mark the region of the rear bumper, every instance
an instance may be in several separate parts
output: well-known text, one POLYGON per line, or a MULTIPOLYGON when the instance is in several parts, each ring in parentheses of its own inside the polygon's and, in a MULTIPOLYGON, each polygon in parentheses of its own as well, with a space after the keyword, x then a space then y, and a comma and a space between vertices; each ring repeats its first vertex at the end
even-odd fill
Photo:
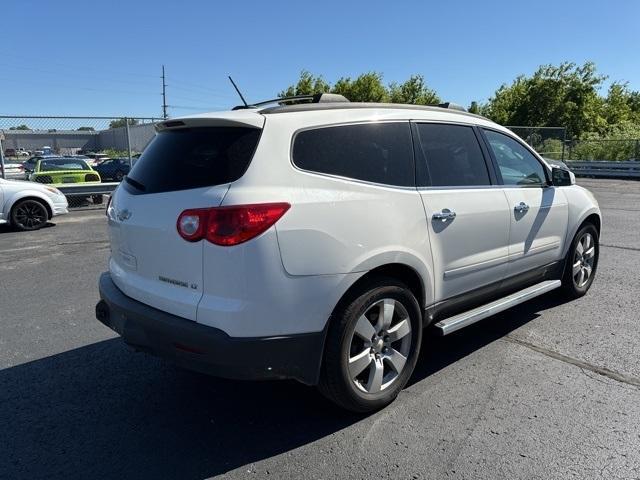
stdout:
POLYGON ((220 377, 251 380, 292 378, 309 385, 317 384, 320 370, 325 332, 285 336, 241 338, 229 336, 221 330, 194 322, 159 310, 132 299, 121 292, 113 282, 109 273, 103 273, 99 281, 100 301, 96 306, 96 316, 98 320, 122 336, 125 342, 135 348, 172 361, 187 368, 220 377))

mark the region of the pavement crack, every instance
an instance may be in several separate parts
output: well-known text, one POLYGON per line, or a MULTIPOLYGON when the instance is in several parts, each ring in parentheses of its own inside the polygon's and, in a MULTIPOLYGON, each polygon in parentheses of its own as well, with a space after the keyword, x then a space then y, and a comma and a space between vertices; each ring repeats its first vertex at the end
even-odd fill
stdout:
POLYGON ((578 359, 564 355, 549 349, 535 345, 525 341, 507 335, 504 340, 520 345, 549 357, 577 367, 584 370, 589 371, 621 383, 640 388, 640 378, 611 370, 605 367, 600 367, 578 359))
POLYGON ((640 248, 636 247, 619 246, 615 245, 600 243, 600 246, 603 247, 615 248, 619 249, 635 251, 640 251, 640 248))

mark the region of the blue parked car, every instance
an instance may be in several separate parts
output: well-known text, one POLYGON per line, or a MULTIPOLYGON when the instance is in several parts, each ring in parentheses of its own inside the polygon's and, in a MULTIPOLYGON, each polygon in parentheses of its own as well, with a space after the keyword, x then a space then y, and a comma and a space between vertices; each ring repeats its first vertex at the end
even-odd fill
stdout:
POLYGON ((128 159, 118 158, 111 158, 103 161, 92 168, 100 174, 102 181, 114 181, 118 182, 122 181, 123 177, 129 173, 130 167, 128 159))

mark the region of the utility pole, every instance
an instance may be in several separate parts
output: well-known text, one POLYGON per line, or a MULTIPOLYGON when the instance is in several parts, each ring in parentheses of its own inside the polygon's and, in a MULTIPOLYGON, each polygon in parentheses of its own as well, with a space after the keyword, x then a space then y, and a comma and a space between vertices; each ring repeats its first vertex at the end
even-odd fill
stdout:
POLYGON ((162 107, 163 111, 163 118, 167 120, 167 114, 166 93, 165 72, 165 68, 163 64, 162 66, 162 91, 163 103, 162 107))

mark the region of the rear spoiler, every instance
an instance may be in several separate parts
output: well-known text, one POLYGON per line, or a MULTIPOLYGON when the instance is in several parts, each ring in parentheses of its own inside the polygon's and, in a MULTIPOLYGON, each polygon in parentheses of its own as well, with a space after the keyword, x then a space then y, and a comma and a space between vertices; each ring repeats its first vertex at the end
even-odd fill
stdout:
POLYGON ((157 123, 155 126, 156 131, 159 132, 171 129, 176 129, 194 127, 214 127, 218 126, 225 127, 246 127, 263 129, 265 121, 264 116, 254 111, 241 110, 239 111, 227 111, 215 112, 167 120, 157 123))

